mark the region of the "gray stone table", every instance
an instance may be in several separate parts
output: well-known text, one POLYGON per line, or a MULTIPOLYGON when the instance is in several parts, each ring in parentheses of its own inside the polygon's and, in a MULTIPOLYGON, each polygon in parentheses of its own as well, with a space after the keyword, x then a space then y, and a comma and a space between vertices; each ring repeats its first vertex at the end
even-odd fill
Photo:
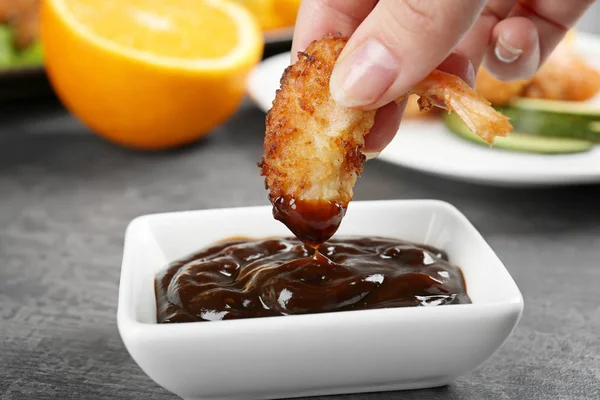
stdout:
MULTIPOLYGON (((209 137, 194 146, 175 151, 149 154, 125 150, 102 141, 69 116, 55 100, 7 105, 0 107, 0 400, 65 399, 176 399, 144 375, 128 355, 118 335, 116 324, 117 293, 125 227, 134 216, 149 213, 219 207, 269 204, 255 164, 261 152, 264 115, 249 103, 209 137)), ((343 400, 376 399, 600 399, 600 186, 573 187, 556 189, 499 189, 443 180, 377 161, 370 162, 356 189, 356 199, 436 198, 452 202, 475 224, 509 269, 523 293, 526 305, 524 315, 514 334, 498 353, 481 367, 447 387, 420 391, 339 396, 343 400)))

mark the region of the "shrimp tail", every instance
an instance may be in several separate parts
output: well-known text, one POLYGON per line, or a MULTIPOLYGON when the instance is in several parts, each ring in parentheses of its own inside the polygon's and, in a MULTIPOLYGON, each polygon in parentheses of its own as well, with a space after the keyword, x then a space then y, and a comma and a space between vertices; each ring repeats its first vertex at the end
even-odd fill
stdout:
POLYGON ((410 94, 415 94, 420 97, 419 102, 421 109, 426 109, 435 104, 442 104, 448 112, 455 112, 472 132, 476 134, 488 143, 492 144, 496 136, 507 136, 513 128, 507 117, 493 108, 490 102, 468 85, 465 81, 454 75, 437 70, 433 70, 424 80, 419 83, 410 91, 404 97, 410 94))

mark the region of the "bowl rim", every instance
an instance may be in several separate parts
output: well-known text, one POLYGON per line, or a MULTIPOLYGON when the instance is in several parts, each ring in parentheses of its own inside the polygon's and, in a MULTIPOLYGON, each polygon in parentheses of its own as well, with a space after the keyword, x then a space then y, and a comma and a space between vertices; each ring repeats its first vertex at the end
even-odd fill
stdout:
POLYGON ((291 325, 301 326, 348 323, 349 318, 357 323, 382 319, 433 319, 451 313, 463 315, 470 314, 483 315, 487 313, 517 313, 520 320, 524 306, 523 297, 517 284, 491 247, 469 220, 456 207, 445 201, 424 199, 409 200, 383 200, 353 201, 354 207, 375 207, 382 204, 391 204, 399 207, 422 206, 435 207, 449 213, 478 237, 481 245, 490 249, 490 255, 497 260, 495 268, 501 268, 508 278, 507 282, 512 292, 510 299, 491 302, 446 305, 442 307, 402 307, 364 310, 340 311, 297 315, 277 316, 265 318, 253 318, 204 322, 192 322, 177 324, 161 324, 154 322, 141 322, 136 318, 135 307, 139 299, 134 298, 134 287, 137 274, 134 261, 136 246, 132 246, 132 237, 146 230, 149 222, 158 218, 162 219, 176 216, 195 215, 206 213, 251 212, 262 211, 266 208, 271 209, 271 205, 215 208, 147 214, 136 217, 128 225, 126 229, 118 295, 117 320, 119 331, 123 334, 127 332, 134 335, 144 332, 160 336, 202 332, 208 334, 217 334, 233 330, 243 332, 256 329, 276 329, 291 325))

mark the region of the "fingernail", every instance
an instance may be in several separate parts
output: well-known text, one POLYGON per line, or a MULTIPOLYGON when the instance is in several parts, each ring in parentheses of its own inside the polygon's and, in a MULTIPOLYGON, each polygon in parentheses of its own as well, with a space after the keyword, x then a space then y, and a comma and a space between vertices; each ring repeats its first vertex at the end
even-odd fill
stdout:
POLYGON ((377 157, 380 153, 381 152, 363 152, 363 153, 365 156, 367 161, 368 161, 377 157))
POLYGON ((332 96, 337 103, 347 107, 356 107, 369 105, 377 101, 392 84, 398 76, 399 69, 398 62, 385 46, 375 39, 368 39, 339 62, 334 69, 330 81, 330 89, 332 96))
POLYGON ((505 63, 511 63, 517 60, 523 52, 523 50, 516 48, 512 46, 504 39, 501 34, 498 38, 494 51, 497 58, 501 61, 505 63))
POLYGON ((474 88, 475 86, 476 78, 476 74, 475 69, 473 63, 469 60, 468 59, 467 67, 465 73, 465 77, 466 81, 470 86, 474 88))

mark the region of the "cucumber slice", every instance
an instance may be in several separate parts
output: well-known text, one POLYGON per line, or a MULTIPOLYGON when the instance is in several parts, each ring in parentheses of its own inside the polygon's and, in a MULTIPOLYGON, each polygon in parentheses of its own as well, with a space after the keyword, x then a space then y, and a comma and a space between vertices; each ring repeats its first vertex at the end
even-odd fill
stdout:
POLYGON ((0 69, 4 69, 9 68, 12 64, 14 57, 15 53, 12 38, 12 31, 8 26, 4 25, 0 25, 0 69))
POLYGON ((516 131, 541 136, 564 137, 589 140, 595 142, 600 142, 600 131, 596 129, 594 123, 600 121, 600 106, 582 102, 556 101, 551 100, 527 99, 522 98, 515 101, 508 107, 502 108, 501 112, 511 119, 511 123, 516 131))
POLYGON ((600 107, 596 104, 592 104, 585 102, 566 101, 538 99, 522 98, 517 98, 509 104, 512 107, 522 110, 542 112, 554 114, 574 116, 586 116, 600 121, 600 107))
POLYGON ((15 67, 39 66, 43 64, 43 56, 42 47, 39 40, 34 43, 28 47, 19 52, 16 56, 13 63, 15 67))
POLYGON ((43 65, 43 56, 42 47, 40 41, 38 40, 26 48, 20 51, 16 50, 14 46, 12 29, 6 25, 0 25, 0 70, 37 66, 43 65))
POLYGON ((593 147, 593 143, 586 140, 558 137, 551 137, 537 136, 515 132, 511 132, 507 137, 497 137, 493 145, 491 146, 477 135, 471 132, 456 114, 445 114, 444 119, 446 126, 453 132, 459 136, 474 143, 495 148, 519 152, 546 154, 561 154, 578 153, 588 151, 593 147))
POLYGON ((588 116, 550 113, 538 111, 529 111, 513 108, 506 108, 501 110, 503 114, 510 118, 511 123, 516 131, 537 136, 560 137, 588 140, 594 142, 600 142, 600 131, 595 128, 595 123, 600 121, 600 119, 594 119, 588 116))

